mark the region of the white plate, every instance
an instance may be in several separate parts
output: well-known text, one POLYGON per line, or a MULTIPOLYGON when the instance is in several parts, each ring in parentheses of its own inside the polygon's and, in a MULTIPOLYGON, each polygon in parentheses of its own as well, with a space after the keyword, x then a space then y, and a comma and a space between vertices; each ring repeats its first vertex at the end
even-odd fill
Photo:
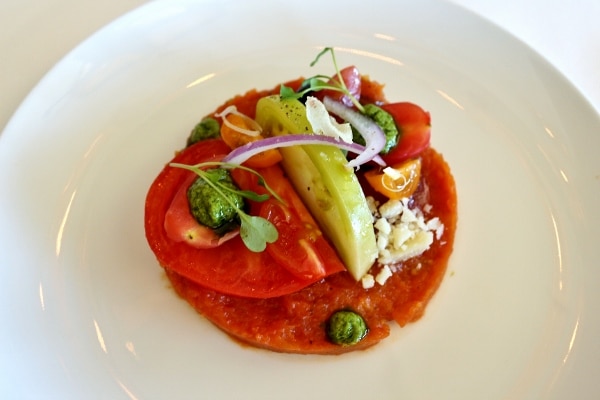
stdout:
POLYGON ((426 399, 591 398, 599 391, 600 330, 598 261, 600 165, 595 153, 600 146, 600 120, 578 93, 545 61, 505 33, 457 7, 436 1, 390 3, 384 0, 365 2, 191 1, 156 1, 119 19, 76 48, 44 78, 19 109, 0 138, 0 195, 1 384, 8 398, 128 398, 132 399, 197 398, 378 398, 426 399), (307 66, 321 46, 336 46, 340 65, 353 64, 383 83, 390 100, 411 100, 432 111, 434 145, 450 162, 458 184, 460 217, 455 251, 445 280, 422 321, 403 329, 394 329, 391 337, 371 350, 338 357, 286 355, 240 347, 200 317, 172 292, 146 243, 143 230, 143 201, 150 183, 198 118, 231 96, 253 87, 266 88, 296 76, 329 71, 326 61, 312 69, 307 66))

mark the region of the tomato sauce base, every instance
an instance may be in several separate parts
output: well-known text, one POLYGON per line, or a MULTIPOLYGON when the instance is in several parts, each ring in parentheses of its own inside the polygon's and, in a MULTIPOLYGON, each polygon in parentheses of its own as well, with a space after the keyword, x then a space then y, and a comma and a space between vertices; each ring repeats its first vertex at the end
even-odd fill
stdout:
MULTIPOLYGON (((427 304, 442 282, 453 247, 457 218, 457 199, 454 181, 448 165, 440 154, 429 147, 422 154, 422 173, 420 187, 413 196, 413 205, 423 209, 427 205, 431 206, 430 213, 425 213, 426 218, 438 217, 444 225, 443 235, 423 254, 399 264, 395 273, 383 284, 366 290, 345 271, 330 276, 298 292, 267 299, 248 298, 224 294, 206 288, 167 269, 166 273, 176 292, 190 303, 195 310, 232 337, 244 343, 278 352, 310 354, 338 354, 370 347, 389 335, 390 331, 389 321, 394 321, 401 326, 417 320, 424 314, 427 304), (341 346, 333 344, 327 339, 324 327, 331 314, 339 309, 351 309, 361 314, 365 320, 369 329, 367 336, 355 346, 341 346)), ((261 97, 274 91, 253 91, 241 96, 237 96, 219 108, 223 108, 230 104, 236 104, 241 112, 254 116, 254 104, 261 97)), ((368 82, 374 94, 369 98, 374 101, 385 101, 381 86, 368 82)), ((301 80, 288 83, 293 87, 301 80)))

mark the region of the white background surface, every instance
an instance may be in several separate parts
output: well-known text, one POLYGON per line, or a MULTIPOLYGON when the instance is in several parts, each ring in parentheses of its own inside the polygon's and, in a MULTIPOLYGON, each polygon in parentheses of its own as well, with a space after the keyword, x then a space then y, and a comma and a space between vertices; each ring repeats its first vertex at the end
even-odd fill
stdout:
MULTIPOLYGON (((0 52, 0 129, 4 128, 11 116, 28 93, 51 67, 74 47, 90 35, 119 16, 147 2, 143 0, 96 1, 88 0, 5 0, 0 3, 0 52)), ((600 109, 600 2, 593 0, 523 0, 508 2, 504 0, 454 0, 454 1, 502 27, 527 44, 543 56, 569 79, 592 104, 596 110, 600 109)))

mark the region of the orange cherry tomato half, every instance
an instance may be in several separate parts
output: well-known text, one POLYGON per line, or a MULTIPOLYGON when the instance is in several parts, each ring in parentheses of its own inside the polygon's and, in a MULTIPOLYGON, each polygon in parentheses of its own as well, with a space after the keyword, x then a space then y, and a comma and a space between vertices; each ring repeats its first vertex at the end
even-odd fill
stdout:
MULTIPOLYGON (((251 136, 233 128, 227 124, 223 123, 220 130, 221 138, 230 148, 234 149, 254 141, 264 139, 262 135, 251 136)), ((280 152, 276 149, 271 149, 257 154, 248 159, 244 164, 251 168, 265 168, 276 164, 282 160, 280 152)), ((235 114, 230 114, 224 117, 229 123, 244 130, 254 130, 253 122, 250 118, 235 114)))
POLYGON ((390 199, 394 199, 398 200, 409 197, 415 192, 419 184, 421 172, 421 158, 415 158, 393 166, 387 167, 382 170, 374 169, 366 172, 364 176, 367 181, 372 187, 376 191, 390 199))

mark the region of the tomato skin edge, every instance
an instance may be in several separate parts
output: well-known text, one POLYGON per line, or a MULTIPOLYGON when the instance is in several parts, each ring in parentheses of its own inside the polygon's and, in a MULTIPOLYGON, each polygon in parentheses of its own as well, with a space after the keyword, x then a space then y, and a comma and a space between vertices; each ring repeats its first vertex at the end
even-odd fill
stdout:
MULTIPOLYGON (((164 218, 175 193, 193 172, 187 170, 166 165, 153 182, 146 197, 144 223, 147 240, 159 263, 164 268, 170 270, 207 288, 226 294, 244 297, 261 298, 275 297, 298 291, 314 282, 300 279, 275 262, 268 252, 253 253, 246 248, 240 237, 233 238, 217 248, 205 249, 196 249, 183 242, 175 242, 168 237, 164 228, 164 218)), ((212 139, 191 146, 178 153, 171 162, 193 165, 229 152, 229 147, 219 139, 212 139)), ((328 275, 345 269, 339 260, 329 263, 328 275)))
POLYGON ((430 113, 422 108, 418 105, 410 102, 395 102, 381 105, 381 108, 392 116, 400 133, 398 144, 382 157, 388 165, 401 163, 411 158, 417 157, 422 151, 429 147, 431 138, 431 120, 430 113))
MULTIPOLYGON (((360 100, 362 88, 362 84, 361 75, 357 67, 351 65, 340 70, 340 74, 344 82, 344 84, 352 96, 358 101, 360 100)), ((348 107, 354 107, 354 103, 349 96, 341 92, 327 89, 315 93, 316 97, 322 101, 325 96, 341 102, 348 107)), ((334 74, 330 79, 328 83, 331 84, 339 84, 338 74, 334 74)))

